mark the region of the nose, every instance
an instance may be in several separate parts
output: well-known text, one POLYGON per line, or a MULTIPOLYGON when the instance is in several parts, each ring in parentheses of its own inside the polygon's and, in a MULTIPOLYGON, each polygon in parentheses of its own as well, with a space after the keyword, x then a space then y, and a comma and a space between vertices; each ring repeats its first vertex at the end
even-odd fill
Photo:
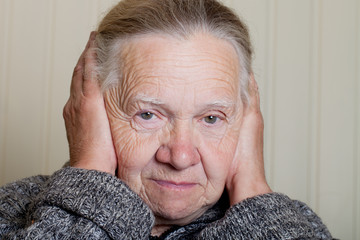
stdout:
POLYGON ((171 131, 167 142, 164 142, 157 151, 156 156, 157 161, 163 163, 170 164, 174 168, 178 170, 183 170, 196 164, 200 162, 200 155, 197 148, 196 144, 194 144, 194 133, 191 127, 182 125, 181 127, 180 124, 171 131))

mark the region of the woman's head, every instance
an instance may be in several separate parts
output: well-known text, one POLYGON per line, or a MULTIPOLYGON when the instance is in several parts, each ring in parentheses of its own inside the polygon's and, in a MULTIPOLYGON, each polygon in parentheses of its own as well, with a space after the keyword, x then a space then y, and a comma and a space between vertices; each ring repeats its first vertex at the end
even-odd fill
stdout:
POLYGON ((98 48, 98 55, 100 66, 100 72, 102 88, 105 90, 117 85, 123 76, 122 65, 120 61, 117 57, 121 51, 123 44, 140 35, 153 34, 157 34, 168 35, 178 39, 186 39, 197 33, 207 33, 221 39, 228 41, 235 49, 239 58, 240 72, 239 78, 241 89, 240 93, 244 102, 248 102, 248 86, 249 76, 251 72, 252 48, 247 28, 234 12, 216 0, 123 0, 113 7, 101 22, 98 28, 97 42, 98 48))
POLYGON ((250 71, 251 48, 247 31, 235 15, 216 1, 208 0, 125 0, 113 8, 100 25, 97 40, 99 47, 100 72, 105 92, 105 102, 118 161, 118 177, 126 182, 149 206, 156 216, 157 224, 186 224, 197 218, 218 201, 223 192, 236 147, 243 110, 243 102, 246 97, 246 89, 242 86, 248 82, 244 77, 249 75, 250 71))

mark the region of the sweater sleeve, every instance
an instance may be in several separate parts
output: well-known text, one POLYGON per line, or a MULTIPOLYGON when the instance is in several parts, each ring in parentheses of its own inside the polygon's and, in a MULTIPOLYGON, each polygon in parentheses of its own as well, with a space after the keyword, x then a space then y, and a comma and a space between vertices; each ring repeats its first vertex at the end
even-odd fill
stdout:
POLYGON ((247 199, 233 206, 228 210, 223 218, 216 222, 212 223, 201 231, 197 239, 332 239, 331 235, 318 216, 306 205, 298 201, 293 201, 283 194, 275 193, 271 193, 247 199))
MULTIPOLYGON (((2 224, 0 231, 0 239, 10 239, 130 239, 143 239, 148 237, 154 223, 154 218, 151 211, 135 193, 129 189, 127 185, 117 178, 106 173, 90 170, 86 170, 68 167, 55 172, 43 185, 37 194, 33 201, 28 201, 25 212, 15 214, 11 214, 5 219, 0 219, 0 224, 2 224), (2 221, 5 221, 11 217, 20 223, 15 226, 6 227, 2 221)), ((5 206, 12 194, 19 195, 19 189, 13 193, 7 193, 8 197, 4 200, 1 195, 2 208, 11 208, 11 206, 5 206)), ((6 212, 12 212, 12 209, 6 209, 6 212)), ((18 197, 12 197, 13 200, 18 197)))
POLYGON ((33 176, 35 177, 26 178, 13 183, 10 183, 0 188, 0 238, 1 240, 3 235, 14 230, 22 228, 26 225, 26 214, 28 207, 39 193, 42 184, 46 181, 48 177, 44 176, 33 176))

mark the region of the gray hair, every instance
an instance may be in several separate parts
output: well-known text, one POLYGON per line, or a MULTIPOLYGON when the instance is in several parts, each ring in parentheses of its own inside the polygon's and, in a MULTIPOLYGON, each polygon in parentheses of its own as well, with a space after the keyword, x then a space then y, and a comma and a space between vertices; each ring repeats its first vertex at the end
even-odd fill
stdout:
POLYGON ((249 102, 249 95, 248 91, 249 79, 251 72, 252 48, 247 27, 232 10, 225 6, 217 0, 123 0, 113 7, 100 23, 98 29, 96 40, 98 48, 97 52, 99 65, 99 74, 101 85, 103 91, 118 85, 122 75, 121 70, 122 66, 118 59, 120 55, 122 43, 140 35, 153 34, 166 34, 175 37, 185 39, 199 32, 209 33, 218 38, 228 41, 235 49, 239 58, 240 68, 240 91, 242 100, 247 103, 249 102))

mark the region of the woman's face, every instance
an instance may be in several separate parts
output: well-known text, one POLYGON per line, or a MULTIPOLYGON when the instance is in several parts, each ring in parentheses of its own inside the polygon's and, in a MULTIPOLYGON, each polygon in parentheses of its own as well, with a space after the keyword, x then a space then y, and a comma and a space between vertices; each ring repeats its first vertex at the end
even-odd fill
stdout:
POLYGON ((219 199, 224 190, 225 183, 236 147, 243 106, 240 98, 238 78, 239 64, 235 50, 229 43, 206 34, 197 34, 186 40, 180 40, 172 37, 160 35, 148 35, 131 40, 124 46, 120 57, 124 77, 118 88, 107 91, 105 95, 106 105, 118 161, 118 177, 127 183, 145 202, 153 211, 157 219, 157 223, 185 224, 199 217, 219 199))

